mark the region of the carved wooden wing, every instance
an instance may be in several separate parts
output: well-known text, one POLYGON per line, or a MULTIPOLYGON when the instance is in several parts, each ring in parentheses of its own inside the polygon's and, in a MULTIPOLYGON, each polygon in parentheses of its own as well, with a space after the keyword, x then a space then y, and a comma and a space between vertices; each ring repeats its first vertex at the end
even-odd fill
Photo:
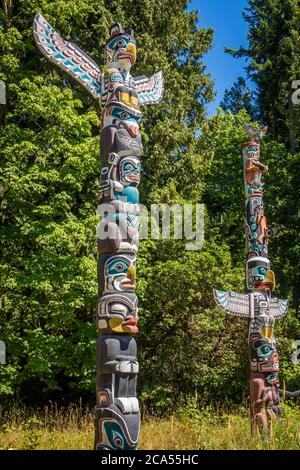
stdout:
POLYGON ((74 78, 90 92, 94 98, 99 98, 101 91, 99 80, 100 72, 98 65, 85 53, 77 46, 72 43, 61 38, 61 37, 40 13, 36 13, 33 24, 34 37, 37 45, 42 53, 49 59, 74 78))
POLYGON ((289 304, 288 300, 282 300, 275 298, 271 298, 270 301, 270 312, 274 317, 275 318, 281 318, 285 316, 287 312, 289 304))
POLYGON ((219 291, 214 289, 213 294, 214 292, 214 298, 218 306, 222 309, 227 313, 235 316, 242 317, 250 318, 250 313, 249 296, 246 294, 237 294, 233 292, 227 292, 219 291))
POLYGON ((155 104, 159 103, 162 99, 164 90, 164 84, 163 75, 162 71, 155 73, 151 78, 144 76, 135 77, 134 79, 136 87, 135 88, 138 95, 139 101, 140 106, 151 104, 155 104))

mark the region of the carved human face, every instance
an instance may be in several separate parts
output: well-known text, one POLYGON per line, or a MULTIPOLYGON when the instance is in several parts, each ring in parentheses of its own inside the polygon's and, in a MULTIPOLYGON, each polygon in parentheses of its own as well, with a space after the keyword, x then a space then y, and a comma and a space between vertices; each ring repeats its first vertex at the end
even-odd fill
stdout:
POLYGON ((274 387, 279 387, 280 385, 279 377, 277 372, 276 372, 269 374, 266 378, 267 382, 271 385, 276 386, 274 387))
POLYGON ((275 276, 274 272, 270 270, 270 262, 267 258, 259 257, 248 259, 247 264, 247 285, 248 289, 253 290, 273 291, 275 288, 275 276))
POLYGON ((253 333, 250 337, 250 345, 251 367, 252 371, 262 372, 275 373, 279 371, 279 356, 277 351, 274 345, 265 338, 264 338, 258 333, 253 333))
POLYGON ((119 175, 120 181, 124 186, 133 185, 137 186, 140 181, 141 169, 141 165, 140 161, 137 157, 129 156, 123 158, 119 164, 119 175))
POLYGON ((251 158, 258 159, 260 156, 260 148, 259 144, 255 143, 250 143, 248 147, 247 148, 248 157, 251 158))
POLYGON ((261 197, 263 194, 264 184, 257 176, 256 179, 251 182, 248 186, 248 194, 251 196, 256 196, 261 197))
POLYGON ((126 293, 116 294, 105 295, 98 301, 98 326, 100 331, 111 331, 115 333, 129 333, 133 334, 137 333, 138 329, 137 325, 138 319, 137 297, 134 294, 126 293))

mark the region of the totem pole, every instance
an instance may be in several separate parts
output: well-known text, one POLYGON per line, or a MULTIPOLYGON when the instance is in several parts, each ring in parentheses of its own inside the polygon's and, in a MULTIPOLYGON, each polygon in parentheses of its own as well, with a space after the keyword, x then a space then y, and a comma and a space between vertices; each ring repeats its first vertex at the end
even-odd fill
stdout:
POLYGON ((59 35, 40 14, 36 14, 33 27, 36 43, 44 55, 77 80, 101 103, 101 134, 100 157, 102 166, 98 196, 99 208, 102 218, 98 227, 98 275, 99 297, 97 308, 97 321, 99 333, 96 348, 97 377, 96 394, 97 405, 95 411, 95 449, 135 449, 138 442, 140 423, 139 403, 136 394, 136 386, 138 369, 136 341, 133 336, 137 331, 138 314, 137 299, 135 294, 136 254, 138 250, 139 194, 137 187, 140 180, 142 147, 139 125, 142 115, 139 106, 159 103, 163 94, 163 81, 162 72, 155 73, 150 79, 145 76, 133 78, 129 72, 136 60, 136 43, 132 29, 123 30, 120 23, 112 25, 110 29, 110 37, 105 47, 106 72, 101 73, 97 64, 75 45, 62 39, 59 35))
POLYGON ((278 373, 279 369, 279 358, 273 333, 275 320, 285 316, 288 306, 288 301, 275 298, 271 296, 275 288, 275 274, 270 268, 270 262, 268 258, 268 239, 275 231, 268 227, 263 205, 263 188, 262 175, 268 172, 268 167, 260 161, 260 140, 265 134, 268 128, 262 128, 258 131, 254 131, 250 126, 245 124, 245 129, 252 140, 243 145, 244 180, 245 186, 245 218, 247 251, 246 270, 246 281, 248 294, 239 294, 214 290, 214 297, 217 305, 230 315, 249 319, 249 339, 250 388, 251 426, 253 432, 259 428, 266 430, 268 426, 268 417, 280 415, 280 394, 278 373))

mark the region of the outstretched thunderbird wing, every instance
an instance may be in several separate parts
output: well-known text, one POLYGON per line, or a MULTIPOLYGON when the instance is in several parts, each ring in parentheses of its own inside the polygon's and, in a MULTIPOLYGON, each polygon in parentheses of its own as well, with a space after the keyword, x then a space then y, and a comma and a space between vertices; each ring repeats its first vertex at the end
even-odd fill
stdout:
POLYGON ((250 318, 250 313, 249 296, 246 294, 237 294, 233 292, 227 292, 219 291, 214 289, 213 291, 215 300, 218 306, 225 311, 225 312, 234 316, 250 318))
POLYGON ((46 20, 41 14, 37 13, 34 18, 33 27, 35 41, 40 50, 47 58, 73 77, 91 93, 94 98, 99 98, 101 91, 100 82, 99 84, 100 71, 98 65, 85 53, 76 45, 63 39, 46 20))
POLYGON ((274 317, 275 318, 281 318, 285 316, 287 312, 289 304, 288 300, 282 300, 275 298, 271 298, 270 301, 270 312, 274 317))
POLYGON ((139 101, 140 106, 151 104, 155 104, 159 103, 162 99, 164 90, 164 85, 163 74, 161 70, 160 72, 156 73, 150 78, 144 76, 134 77, 135 84, 135 88, 138 95, 139 101))

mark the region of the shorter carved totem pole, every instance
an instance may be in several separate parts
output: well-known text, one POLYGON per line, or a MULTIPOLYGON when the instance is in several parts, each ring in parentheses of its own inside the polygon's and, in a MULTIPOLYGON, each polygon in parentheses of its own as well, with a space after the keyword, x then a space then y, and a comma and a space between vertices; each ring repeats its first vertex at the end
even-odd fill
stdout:
POLYGON ((280 415, 280 395, 278 374, 279 370, 279 358, 273 333, 275 320, 284 317, 287 311, 288 301, 271 297, 275 287, 275 274, 270 268, 270 262, 268 258, 268 240, 274 231, 268 227, 263 205, 263 188, 262 175, 268 171, 268 167, 260 161, 260 139, 265 135, 267 127, 257 132, 247 125, 243 126, 252 139, 243 145, 244 178, 245 186, 245 219, 247 243, 246 278, 248 294, 239 294, 232 292, 225 292, 214 290, 214 297, 217 304, 228 314, 249 319, 249 348, 250 382, 251 427, 253 432, 259 428, 266 430, 268 426, 268 417, 280 415))
POLYGON ((34 35, 38 46, 45 56, 71 75, 89 91, 95 99, 99 99, 101 108, 101 143, 100 147, 101 175, 98 197, 99 207, 102 218, 98 228, 98 275, 99 297, 97 308, 97 321, 99 333, 96 348, 97 378, 96 393, 97 405, 95 411, 95 449, 129 450, 137 447, 140 425, 139 403, 136 394, 136 386, 138 369, 136 341, 133 336, 138 330, 138 301, 135 292, 136 270, 136 258, 139 242, 138 232, 139 218, 139 192, 137 188, 140 181, 142 147, 139 125, 142 115, 140 109, 143 105, 160 103, 163 93, 163 81, 162 72, 155 73, 150 79, 145 76, 132 78, 130 71, 136 60, 136 44, 133 29, 123 30, 119 22, 110 27, 110 37, 105 47, 106 72, 101 73, 97 64, 75 45, 62 39, 59 35, 39 13, 34 19, 34 35))

